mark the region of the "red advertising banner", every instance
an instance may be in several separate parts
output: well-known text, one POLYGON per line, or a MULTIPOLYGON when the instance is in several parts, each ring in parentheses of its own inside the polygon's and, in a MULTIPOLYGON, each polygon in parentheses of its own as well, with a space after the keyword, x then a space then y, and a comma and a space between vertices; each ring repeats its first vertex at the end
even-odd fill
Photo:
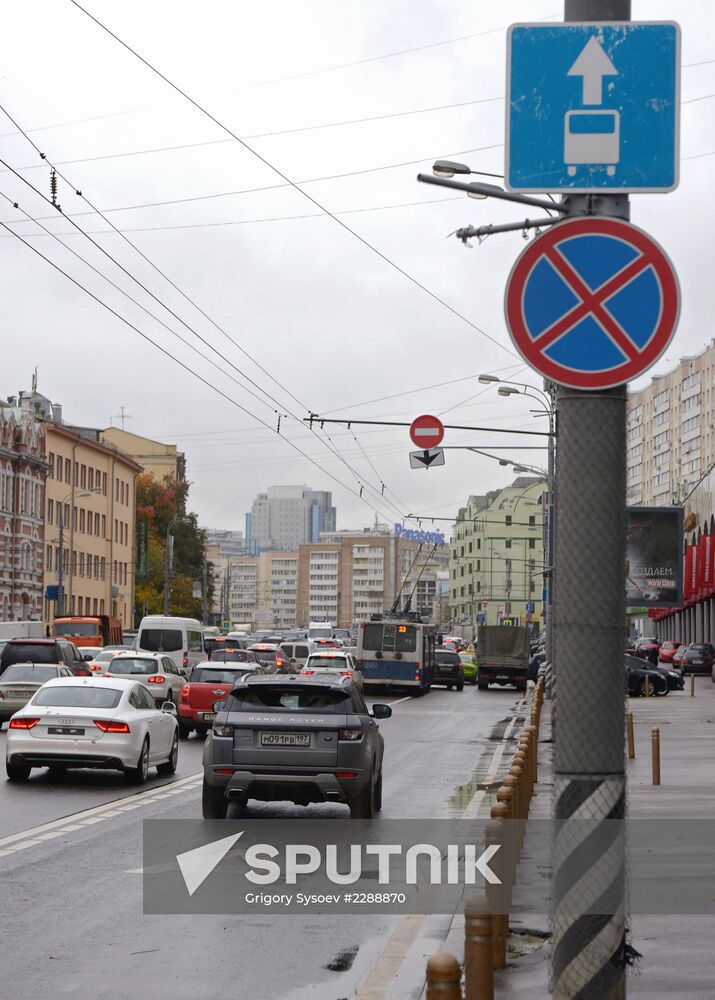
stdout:
POLYGON ((690 545, 686 548, 684 564, 683 584, 684 582, 683 596, 686 603, 691 601, 693 596, 695 577, 695 546, 690 545))

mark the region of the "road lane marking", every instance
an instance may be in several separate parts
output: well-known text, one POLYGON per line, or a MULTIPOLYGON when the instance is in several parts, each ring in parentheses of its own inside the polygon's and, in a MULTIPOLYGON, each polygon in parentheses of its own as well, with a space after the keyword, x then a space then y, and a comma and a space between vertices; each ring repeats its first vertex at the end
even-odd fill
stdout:
MULTIPOLYGON (((41 842, 32 838, 52 830, 59 830, 62 834, 83 829, 103 820, 106 814, 132 809, 155 802, 158 788, 152 788, 139 791, 127 796, 65 816, 49 822, 0 838, 0 854, 10 853, 41 842)), ((172 790, 181 791, 191 790, 203 777, 203 770, 171 782, 172 790)))

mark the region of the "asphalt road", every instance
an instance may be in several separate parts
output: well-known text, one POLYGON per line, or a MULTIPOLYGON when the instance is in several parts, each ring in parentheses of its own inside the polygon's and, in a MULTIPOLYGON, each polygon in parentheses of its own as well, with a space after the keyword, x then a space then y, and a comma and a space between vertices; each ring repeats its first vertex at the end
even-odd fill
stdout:
MULTIPOLYGON (((356 982, 371 984, 370 1000, 388 996, 387 987, 400 965, 388 946, 403 917, 360 914, 336 917, 330 914, 233 916, 143 915, 142 908, 142 819, 200 818, 200 773, 203 742, 194 737, 181 743, 178 774, 170 780, 153 777, 140 791, 125 784, 121 774, 81 771, 51 779, 46 771, 35 772, 27 784, 13 787, 0 778, 0 876, 3 886, 3 945, 0 951, 0 979, 3 995, 21 1000, 40 995, 90 997, 101 1000, 139 996, 148 1000, 245 997, 254 1000, 332 1000, 352 996, 356 982)), ((386 747, 382 819, 461 816, 475 793, 477 780, 496 747, 492 737, 499 723, 512 717, 520 696, 510 689, 480 692, 469 686, 461 693, 437 689, 421 700, 386 695, 376 699, 393 704, 393 717, 380 724, 386 747)), ((344 816, 347 808, 336 804, 300 808, 287 803, 253 804, 251 816, 344 816)))

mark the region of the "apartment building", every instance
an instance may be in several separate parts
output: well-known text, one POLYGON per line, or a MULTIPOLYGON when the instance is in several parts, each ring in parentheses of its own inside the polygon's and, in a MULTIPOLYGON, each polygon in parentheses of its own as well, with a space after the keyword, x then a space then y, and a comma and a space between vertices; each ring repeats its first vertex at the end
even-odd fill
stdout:
POLYGON ((35 412, 16 405, 0 404, 0 621, 43 620, 44 481, 47 468, 46 455, 46 439, 44 425, 35 412))
POLYGON ((481 495, 470 496, 465 507, 460 509, 454 528, 449 560, 450 579, 449 600, 450 617, 454 622, 496 624, 506 617, 516 617, 524 624, 541 622, 544 558, 544 533, 543 502, 548 488, 545 482, 533 477, 519 477, 508 487, 481 495))
POLYGON ((627 501, 629 505, 669 505, 680 502, 715 462, 715 339, 704 351, 691 357, 681 359, 676 367, 666 374, 653 378, 647 387, 629 395, 627 425, 627 501))
POLYGON ((131 457, 144 471, 160 481, 166 478, 180 482, 186 481, 186 462, 184 453, 179 452, 176 445, 159 442, 149 438, 132 433, 117 427, 109 427, 99 432, 101 441, 131 457))
POLYGON ((266 551, 296 551, 299 545, 318 541, 322 531, 335 531, 336 519, 336 510, 332 503, 332 493, 324 491, 315 491, 307 486, 270 486, 267 491, 256 496, 250 514, 246 514, 246 535, 249 551, 256 555, 266 551))

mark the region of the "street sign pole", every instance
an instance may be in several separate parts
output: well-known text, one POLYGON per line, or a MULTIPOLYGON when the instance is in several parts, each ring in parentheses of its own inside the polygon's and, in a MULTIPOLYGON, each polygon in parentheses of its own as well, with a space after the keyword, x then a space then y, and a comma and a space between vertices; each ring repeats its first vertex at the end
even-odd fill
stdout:
MULTIPOLYGON (((556 401, 558 452, 555 480, 556 532, 554 542, 554 610, 553 619, 554 679, 555 775, 553 814, 559 828, 555 843, 551 949, 553 998, 567 1000, 580 996, 616 1000, 625 997, 625 844, 623 824, 611 822, 625 817, 623 654, 625 602, 626 385, 595 391, 558 387, 556 401), (575 813, 591 824, 595 834, 582 841, 583 822, 573 819, 575 813), (609 898, 600 910, 600 899, 609 898)), ((630 21, 630 0, 565 0, 565 22, 630 21)), ((595 197, 598 215, 629 220, 629 203, 627 194, 570 194, 562 200, 571 217, 585 213, 595 197)))

